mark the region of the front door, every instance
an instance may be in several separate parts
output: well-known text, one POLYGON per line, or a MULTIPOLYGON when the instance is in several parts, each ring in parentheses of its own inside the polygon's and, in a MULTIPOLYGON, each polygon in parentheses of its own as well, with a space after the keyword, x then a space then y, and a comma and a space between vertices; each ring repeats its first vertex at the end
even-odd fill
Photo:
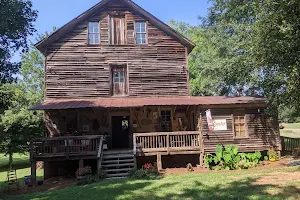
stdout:
POLYGON ((120 149, 129 148, 129 116, 112 116, 112 148, 115 149, 120 149))

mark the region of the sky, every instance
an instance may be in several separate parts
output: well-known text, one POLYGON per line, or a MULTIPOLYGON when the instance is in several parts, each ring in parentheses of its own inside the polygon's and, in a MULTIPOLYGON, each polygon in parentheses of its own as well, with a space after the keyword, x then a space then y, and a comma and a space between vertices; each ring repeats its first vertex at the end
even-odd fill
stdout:
MULTIPOLYGON (((88 9, 96 4, 101 0, 32 0, 33 6, 34 9, 38 10, 38 17, 35 23, 35 27, 38 33, 52 32, 54 26, 59 28, 88 9)), ((161 20, 166 23, 172 19, 189 23, 193 25, 198 24, 197 16, 204 16, 207 14, 207 10, 210 4, 205 0, 134 0, 134 2, 161 20)), ((17 53, 13 58, 16 62, 21 58, 17 53)), ((35 43, 36 34, 30 38, 29 39, 35 43)))

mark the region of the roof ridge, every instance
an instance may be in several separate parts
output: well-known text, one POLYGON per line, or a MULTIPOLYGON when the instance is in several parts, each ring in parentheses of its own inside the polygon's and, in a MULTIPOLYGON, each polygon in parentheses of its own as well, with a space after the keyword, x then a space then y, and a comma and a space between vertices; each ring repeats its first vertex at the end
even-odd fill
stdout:
MULTIPOLYGON (((83 20, 91 15, 98 9, 99 9, 109 2, 111 1, 109 0, 102 0, 89 9, 79 15, 48 36, 48 37, 43 39, 35 44, 36 47, 41 51, 43 51, 43 48, 48 45, 57 40, 63 35, 69 32, 75 26, 83 20)), ((118 0, 130 7, 134 10, 138 12, 150 21, 153 21, 153 23, 159 23, 157 24, 152 24, 163 31, 171 37, 172 37, 177 40, 183 45, 187 47, 188 47, 188 51, 191 52, 195 45, 194 43, 178 32, 171 27, 166 24, 150 13, 132 1, 130 0, 118 0)))

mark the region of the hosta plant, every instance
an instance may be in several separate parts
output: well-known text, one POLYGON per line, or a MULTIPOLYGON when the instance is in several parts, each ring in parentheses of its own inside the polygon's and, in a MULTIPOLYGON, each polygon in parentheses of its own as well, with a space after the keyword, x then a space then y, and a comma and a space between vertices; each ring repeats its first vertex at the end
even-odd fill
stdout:
POLYGON ((238 153, 238 148, 237 146, 233 146, 227 145, 224 147, 221 145, 217 145, 215 155, 209 154, 206 155, 205 160, 206 165, 211 169, 218 170, 224 169, 228 170, 241 169, 246 169, 251 167, 255 167, 258 165, 259 161, 261 158, 261 154, 260 152, 250 153, 238 153))

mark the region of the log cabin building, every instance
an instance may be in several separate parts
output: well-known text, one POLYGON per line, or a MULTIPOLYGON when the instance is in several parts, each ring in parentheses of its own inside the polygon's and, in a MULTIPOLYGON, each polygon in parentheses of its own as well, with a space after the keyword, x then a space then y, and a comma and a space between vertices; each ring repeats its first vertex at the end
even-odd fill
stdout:
POLYGON ((221 96, 201 97, 191 97, 189 89, 188 54, 194 49, 194 44, 183 36, 130 0, 102 0, 101 2, 68 23, 48 37, 35 45, 45 56, 45 101, 30 110, 44 110, 45 126, 45 137, 33 139, 31 149, 32 175, 35 180, 35 162, 44 160, 45 178, 69 172, 73 173, 79 167, 90 165, 97 171, 104 170, 109 177, 126 176, 130 169, 141 166, 146 162, 156 162, 159 169, 170 167, 184 166, 188 163, 202 164, 204 154, 214 152, 217 144, 228 144, 237 145, 242 152, 264 151, 273 148, 280 150, 279 128, 276 119, 269 118, 263 113, 267 105, 264 99, 252 97, 225 97, 221 96), (222 124, 211 133, 208 128, 205 111, 211 110, 213 121, 222 124))

